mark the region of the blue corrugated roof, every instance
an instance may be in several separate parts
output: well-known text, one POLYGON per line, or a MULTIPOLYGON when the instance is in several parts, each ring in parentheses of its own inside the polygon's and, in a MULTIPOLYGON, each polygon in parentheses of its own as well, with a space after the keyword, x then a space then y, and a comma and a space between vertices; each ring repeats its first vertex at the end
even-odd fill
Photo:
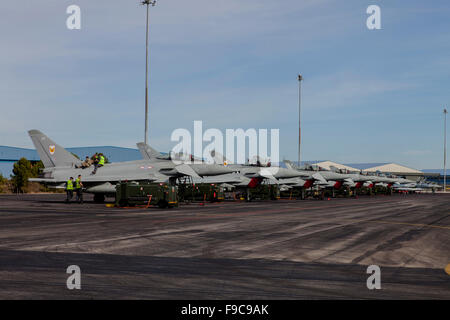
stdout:
POLYGON ((34 161, 38 161, 40 160, 36 150, 32 149, 21 148, 5 146, 0 146, 0 161, 16 161, 23 157, 27 158, 29 160, 34 161))
MULTIPOLYGON (((420 171, 423 171, 421 172, 428 173, 438 173, 443 176, 444 174, 444 170, 442 169, 424 169, 420 171)), ((446 174, 450 176, 450 169, 446 169, 446 174)))

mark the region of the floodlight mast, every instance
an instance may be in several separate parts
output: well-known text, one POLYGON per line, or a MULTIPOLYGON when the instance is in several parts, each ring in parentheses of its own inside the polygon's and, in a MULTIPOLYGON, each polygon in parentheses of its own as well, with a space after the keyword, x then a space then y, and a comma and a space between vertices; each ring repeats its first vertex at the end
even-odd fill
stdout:
POLYGON ((447 188, 446 179, 447 178, 446 171, 446 160, 447 154, 446 149, 447 145, 446 140, 446 132, 447 127, 446 122, 447 114, 448 112, 446 108, 444 108, 444 145, 444 192, 446 192, 446 186, 447 188))
POLYGON ((300 168, 301 164, 301 82, 303 79, 302 75, 298 74, 298 81, 299 85, 298 90, 298 125, 299 123, 298 128, 299 132, 298 133, 298 165, 300 168))
POLYGON ((146 5, 146 61, 145 82, 145 133, 144 140, 145 144, 148 144, 148 73, 149 57, 148 53, 149 33, 149 5, 154 6, 156 5, 156 0, 151 1, 149 0, 145 0, 141 2, 142 5, 146 5))

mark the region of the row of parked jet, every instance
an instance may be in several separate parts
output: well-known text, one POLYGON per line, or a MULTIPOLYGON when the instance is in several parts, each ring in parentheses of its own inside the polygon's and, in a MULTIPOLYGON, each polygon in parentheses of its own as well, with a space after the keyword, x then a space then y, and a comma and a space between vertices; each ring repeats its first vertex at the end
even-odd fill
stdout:
MULTIPOLYGON (((439 189, 439 185, 428 183, 423 179, 416 182, 404 178, 393 176, 388 176, 380 172, 373 174, 362 173, 361 171, 351 172, 331 166, 329 170, 313 165, 306 164, 300 167, 288 160, 284 160, 285 168, 273 168, 272 170, 264 163, 260 159, 256 158, 257 166, 264 177, 268 179, 268 183, 276 184, 280 185, 282 191, 294 188, 300 188, 305 190, 312 187, 317 187, 321 189, 331 188, 337 190, 343 187, 360 189, 361 187, 372 188, 376 186, 394 189, 400 191, 422 191, 428 189, 439 189)), ((226 159, 220 154, 213 151, 212 155, 216 163, 231 163, 226 159)), ((242 166, 238 165, 234 167, 239 170, 248 170, 249 166, 242 166)), ((249 183, 250 186, 258 178, 254 178, 249 183)), ((241 183, 241 185, 249 181, 244 179, 241 183)))
POLYGON ((82 179, 86 192, 94 194, 95 200, 103 201, 106 196, 115 196, 115 185, 121 181, 151 182, 160 183, 175 182, 179 179, 188 177, 193 183, 209 183, 230 185, 236 187, 253 188, 263 183, 278 184, 282 190, 297 188, 305 190, 313 187, 339 189, 343 187, 350 188, 372 187, 377 186, 389 187, 401 191, 420 191, 426 189, 436 189, 440 186, 422 181, 416 182, 403 178, 383 175, 369 175, 358 172, 345 172, 336 168, 327 171, 309 166, 299 167, 289 161, 284 162, 286 167, 274 167, 259 161, 255 164, 232 164, 219 153, 212 150, 211 155, 214 160, 214 164, 185 162, 176 162, 168 155, 162 154, 144 143, 138 143, 137 146, 143 156, 141 160, 112 163, 106 164, 93 174, 87 169, 81 168, 81 161, 69 152, 38 130, 29 130, 29 135, 44 165, 43 172, 39 178, 30 178, 29 181, 39 182, 55 188, 63 188, 68 178, 82 175, 82 179))

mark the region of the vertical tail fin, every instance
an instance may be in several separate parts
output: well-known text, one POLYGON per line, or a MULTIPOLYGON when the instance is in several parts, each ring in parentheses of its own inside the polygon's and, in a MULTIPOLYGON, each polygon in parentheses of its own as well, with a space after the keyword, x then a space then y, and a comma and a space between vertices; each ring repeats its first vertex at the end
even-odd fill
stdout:
POLYGON ((340 171, 337 167, 331 165, 330 167, 330 171, 337 173, 341 172, 340 171))
POLYGON ((214 164, 225 165, 232 164, 232 162, 225 158, 225 156, 218 152, 214 150, 213 149, 210 153, 211 157, 213 158, 214 164))
POLYGON ((142 142, 136 144, 144 160, 153 160, 159 157, 162 157, 161 153, 157 151, 148 145, 142 142))
POLYGON ((57 144, 49 138, 44 134, 38 130, 30 130, 28 132, 31 139, 38 153, 41 160, 46 168, 53 167, 66 167, 81 163, 81 161, 74 156, 69 152, 62 147, 57 144))
POLYGON ((291 161, 289 160, 283 160, 283 161, 288 169, 295 170, 299 170, 299 167, 291 161))

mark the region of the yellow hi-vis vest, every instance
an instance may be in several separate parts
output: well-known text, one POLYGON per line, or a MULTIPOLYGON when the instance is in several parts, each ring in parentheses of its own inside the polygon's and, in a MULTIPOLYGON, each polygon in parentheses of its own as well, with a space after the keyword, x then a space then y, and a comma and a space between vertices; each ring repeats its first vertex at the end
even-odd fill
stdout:
POLYGON ((72 180, 69 179, 67 182, 67 184, 66 189, 69 190, 73 190, 73 184, 72 180))
POLYGON ((75 181, 75 189, 80 189, 81 187, 81 179, 77 178, 75 181))
POLYGON ((100 156, 100 159, 98 164, 100 165, 104 165, 105 164, 105 160, 104 156, 100 156))

